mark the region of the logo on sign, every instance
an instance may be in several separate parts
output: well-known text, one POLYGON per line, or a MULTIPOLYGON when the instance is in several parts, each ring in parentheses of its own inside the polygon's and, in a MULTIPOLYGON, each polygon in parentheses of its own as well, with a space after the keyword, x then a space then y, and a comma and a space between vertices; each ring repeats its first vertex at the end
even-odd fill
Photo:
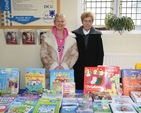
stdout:
POLYGON ((48 24, 52 24, 54 20, 55 12, 55 10, 48 10, 44 12, 43 15, 42 20, 43 18, 44 22, 46 22, 48 24))

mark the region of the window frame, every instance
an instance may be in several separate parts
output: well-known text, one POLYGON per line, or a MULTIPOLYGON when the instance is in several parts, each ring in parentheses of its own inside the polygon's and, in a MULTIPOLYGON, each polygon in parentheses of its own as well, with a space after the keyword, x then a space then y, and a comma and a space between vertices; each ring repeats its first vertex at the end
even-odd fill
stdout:
MULTIPOLYGON (((78 13, 77 18, 77 27, 81 26, 82 24, 80 18, 81 14, 85 11, 85 9, 84 5, 85 7, 84 3, 85 5, 84 0, 77 0, 77 15, 78 13)), ((120 7, 119 9, 120 5, 120 0, 114 0, 113 7, 113 13, 117 15, 118 17, 120 14, 120 7)), ((95 26, 96 29, 103 30, 110 30, 105 28, 107 27, 103 26, 97 26, 99 27, 95 26)), ((134 31, 136 31, 141 30, 141 24, 140 26, 136 27, 138 26, 135 26, 135 30, 131 30, 134 31)))

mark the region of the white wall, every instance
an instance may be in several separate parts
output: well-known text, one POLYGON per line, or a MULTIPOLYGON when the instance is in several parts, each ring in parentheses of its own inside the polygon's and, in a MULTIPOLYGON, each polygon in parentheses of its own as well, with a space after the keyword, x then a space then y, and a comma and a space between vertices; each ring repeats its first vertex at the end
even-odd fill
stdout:
MULTIPOLYGON (((0 29, 0 67, 15 67, 19 68, 21 73, 20 82, 20 89, 25 88, 24 79, 24 69, 29 67, 34 68, 38 67, 38 68, 42 67, 42 64, 40 60, 40 53, 39 55, 40 49, 40 45, 21 45, 23 44, 17 45, 6 45, 4 36, 3 29, 0 29)), ((141 53, 141 33, 135 34, 137 33, 131 34, 133 33, 126 33, 122 35, 120 35, 117 33, 111 33, 105 34, 103 31, 103 34, 102 39, 103 37, 104 51, 107 52, 132 52, 141 53)), ((77 0, 60 0, 61 2, 61 7, 60 5, 61 12, 65 13, 67 20, 67 26, 70 31, 73 30, 77 28, 77 17, 78 19, 77 12, 77 0)))

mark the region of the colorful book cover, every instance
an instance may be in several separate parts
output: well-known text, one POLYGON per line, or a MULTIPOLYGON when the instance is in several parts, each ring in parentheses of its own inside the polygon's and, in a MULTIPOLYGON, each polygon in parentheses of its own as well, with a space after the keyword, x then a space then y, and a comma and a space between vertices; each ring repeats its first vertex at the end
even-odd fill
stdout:
POLYGON ((130 92, 133 91, 141 91, 141 70, 131 69, 123 69, 122 72, 121 76, 122 78, 122 87, 123 95, 130 95, 130 92))
POLYGON ((0 87, 1 85, 0 89, 2 92, 3 93, 14 94, 18 94, 19 90, 19 79, 20 77, 19 72, 19 68, 0 68, 0 87))
POLYGON ((10 105, 6 111, 6 113, 32 113, 36 104, 38 100, 39 99, 35 97, 35 99, 33 95, 33 97, 20 96, 16 98, 10 105))
POLYGON ((77 106, 78 104, 78 99, 76 94, 72 94, 67 93, 63 94, 62 103, 62 105, 73 105, 77 106))
POLYGON ((54 99, 40 98, 37 103, 34 109, 33 113, 59 113, 59 111, 61 104, 61 100, 59 99, 54 99))
POLYGON ((25 71, 25 82, 26 90, 38 92, 38 91, 43 89, 44 87, 45 89, 45 69, 43 68, 26 68, 25 71))
POLYGON ((103 92, 105 89, 105 80, 106 76, 105 71, 105 67, 85 67, 84 72, 84 93, 91 92, 103 92))
POLYGON ((62 83, 65 82, 74 82, 74 70, 50 70, 50 89, 55 90, 62 91, 62 83))
POLYGON ((94 113, 112 113, 111 109, 109 105, 109 103, 102 104, 104 103, 100 102, 93 102, 93 105, 94 113))
POLYGON ((131 97, 134 101, 134 102, 141 103, 141 91, 131 91, 130 95, 131 97))
POLYGON ((131 96, 120 95, 122 96, 112 96, 112 103, 124 104, 129 103, 133 103, 133 100, 129 97, 131 96))
POLYGON ((6 73, 5 68, 0 68, 0 94, 2 94, 6 93, 6 73))
POLYGON ((111 108, 113 112, 114 113, 137 113, 133 106, 130 104, 120 104, 110 103, 111 108))
POLYGON ((133 106, 138 113, 141 113, 141 103, 133 103, 133 106))
POLYGON ((0 96, 0 113, 4 113, 8 107, 14 100, 15 98, 16 100, 16 96, 0 96))
POLYGON ((78 106, 62 106, 61 109, 61 113, 76 113, 77 107, 78 106))
POLYGON ((75 82, 65 82, 61 85, 63 85, 63 93, 75 93, 75 82))
POLYGON ((19 90, 19 83, 20 77, 19 72, 19 68, 5 68, 6 74, 7 79, 6 77, 7 81, 7 93, 12 94, 18 94, 19 90))
POLYGON ((92 92, 92 97, 93 101, 97 101, 100 102, 104 99, 107 99, 109 101, 107 102, 112 102, 112 98, 109 92, 92 92))
POLYGON ((109 92, 110 94, 110 95, 114 96, 118 95, 118 93, 120 85, 120 68, 117 66, 97 66, 100 67, 105 67, 105 73, 107 74, 105 88, 105 92, 109 92))
POLYGON ((94 111, 92 107, 86 107, 86 108, 82 106, 78 106, 77 111, 76 109, 76 113, 94 113, 94 111))

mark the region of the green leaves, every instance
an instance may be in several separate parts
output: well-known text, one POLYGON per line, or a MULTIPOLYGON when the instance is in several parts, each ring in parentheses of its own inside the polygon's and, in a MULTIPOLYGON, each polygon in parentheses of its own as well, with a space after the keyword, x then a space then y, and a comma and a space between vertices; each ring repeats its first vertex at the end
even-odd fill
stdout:
POLYGON ((126 16, 121 17, 117 17, 116 15, 112 13, 107 13, 109 14, 106 14, 104 22, 105 22, 105 26, 110 29, 114 29, 115 31, 124 32, 122 31, 126 30, 130 31, 136 28, 135 27, 133 20, 129 17, 124 17, 126 16))

